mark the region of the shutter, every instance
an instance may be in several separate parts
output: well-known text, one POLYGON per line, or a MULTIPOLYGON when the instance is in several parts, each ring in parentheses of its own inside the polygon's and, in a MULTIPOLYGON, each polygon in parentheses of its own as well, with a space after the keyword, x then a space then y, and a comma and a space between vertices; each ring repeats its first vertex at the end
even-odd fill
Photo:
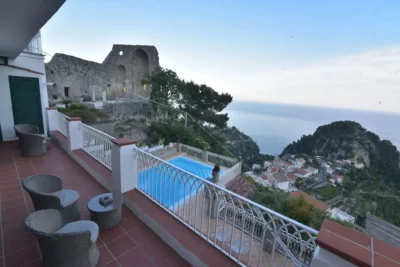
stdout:
POLYGON ((39 127, 40 133, 43 133, 43 121, 40 95, 39 80, 38 78, 21 77, 13 76, 9 76, 10 87, 13 112, 14 120, 14 124, 31 124, 39 127))

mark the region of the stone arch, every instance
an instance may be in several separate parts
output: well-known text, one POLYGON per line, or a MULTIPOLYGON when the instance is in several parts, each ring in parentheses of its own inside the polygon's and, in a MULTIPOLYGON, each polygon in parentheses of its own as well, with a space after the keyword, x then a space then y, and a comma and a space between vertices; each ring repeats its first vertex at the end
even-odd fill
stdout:
POLYGON ((145 76, 149 74, 149 57, 147 53, 142 49, 136 49, 133 53, 133 74, 134 80, 135 92, 142 95, 148 95, 149 93, 148 94, 149 89, 144 90, 142 83, 142 81, 145 77, 145 76))
POLYGON ((126 79, 126 70, 124 66, 120 65, 118 66, 117 66, 115 74, 117 84, 118 83, 124 83, 126 79))
POLYGON ((125 84, 126 76, 126 69, 124 66, 120 65, 119 64, 116 68, 115 72, 115 76, 116 88, 118 91, 122 91, 125 84))

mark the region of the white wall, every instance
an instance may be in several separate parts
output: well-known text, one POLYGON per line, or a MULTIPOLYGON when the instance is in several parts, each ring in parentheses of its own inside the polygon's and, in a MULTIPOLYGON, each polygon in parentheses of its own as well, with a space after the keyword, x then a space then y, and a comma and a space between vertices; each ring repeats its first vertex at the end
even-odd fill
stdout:
POLYGON ((220 176, 218 185, 224 186, 241 173, 242 162, 239 162, 231 168, 227 170, 222 174, 220 176))
MULTIPOLYGON (((40 87, 43 123, 44 129, 46 134, 47 128, 45 108, 48 107, 48 99, 46 81, 45 75, 37 74, 23 70, 16 69, 6 66, 0 66, 0 119, 3 141, 7 141, 16 140, 15 131, 13 131, 14 121, 12 110, 11 96, 9 84, 9 76, 17 76, 38 78, 40 87)), ((35 55, 27 53, 21 53, 20 56, 13 60, 9 60, 8 64, 29 69, 43 73, 45 73, 44 57, 40 55, 35 55)))

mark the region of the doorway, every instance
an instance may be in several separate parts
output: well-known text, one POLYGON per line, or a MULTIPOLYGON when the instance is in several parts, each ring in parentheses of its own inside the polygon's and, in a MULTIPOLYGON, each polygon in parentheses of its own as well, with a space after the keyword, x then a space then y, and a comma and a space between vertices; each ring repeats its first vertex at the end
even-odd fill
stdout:
POLYGON ((43 121, 42 112, 40 91, 39 82, 38 78, 23 77, 15 76, 9 76, 9 80, 11 96, 13 114, 14 120, 14 124, 30 124, 34 125, 38 127, 41 134, 44 132, 43 125, 43 121))

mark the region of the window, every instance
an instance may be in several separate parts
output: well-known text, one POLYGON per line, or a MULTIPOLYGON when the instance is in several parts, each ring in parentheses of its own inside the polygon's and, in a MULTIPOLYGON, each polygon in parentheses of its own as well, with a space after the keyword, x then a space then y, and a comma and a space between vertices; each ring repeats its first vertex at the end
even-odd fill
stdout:
POLYGON ((8 64, 8 60, 7 57, 0 57, 0 65, 7 65, 8 64))
POLYGON ((67 87, 64 87, 64 93, 65 97, 69 97, 69 89, 71 88, 67 87))

